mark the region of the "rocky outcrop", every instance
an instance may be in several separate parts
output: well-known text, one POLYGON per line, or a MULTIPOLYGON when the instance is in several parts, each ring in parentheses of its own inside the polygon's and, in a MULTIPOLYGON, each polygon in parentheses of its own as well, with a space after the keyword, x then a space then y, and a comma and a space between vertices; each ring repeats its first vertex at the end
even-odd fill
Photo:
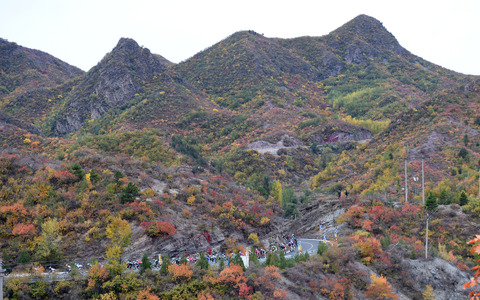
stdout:
POLYGON ((78 130, 87 119, 96 119, 100 117, 112 108, 120 107, 132 99, 142 86, 142 82, 147 80, 155 74, 165 72, 170 62, 159 56, 152 54, 148 49, 140 47, 133 39, 122 38, 112 52, 107 55, 99 64, 90 70, 77 88, 70 94, 65 106, 56 120, 54 127, 54 131, 55 135, 63 135, 78 130))
POLYGON ((279 141, 275 144, 262 140, 251 143, 247 146, 247 149, 255 150, 263 154, 268 152, 274 155, 278 155, 278 151, 281 149, 298 148, 304 144, 297 138, 286 135, 283 135, 279 141))
POLYGON ((469 290, 463 290, 463 284, 470 280, 469 275, 447 261, 437 257, 432 259, 425 260, 421 259, 415 260, 406 259, 402 261, 402 269, 409 273, 405 275, 410 279, 411 287, 416 290, 425 290, 426 285, 431 285, 436 296, 435 299, 441 300, 456 299, 467 299, 469 290))
POLYGON ((338 121, 334 121, 328 123, 323 126, 319 127, 316 131, 312 133, 310 139, 309 137, 309 142, 314 142, 318 144, 345 143, 350 142, 361 142, 372 138, 372 134, 369 130, 362 127, 344 122, 338 121))

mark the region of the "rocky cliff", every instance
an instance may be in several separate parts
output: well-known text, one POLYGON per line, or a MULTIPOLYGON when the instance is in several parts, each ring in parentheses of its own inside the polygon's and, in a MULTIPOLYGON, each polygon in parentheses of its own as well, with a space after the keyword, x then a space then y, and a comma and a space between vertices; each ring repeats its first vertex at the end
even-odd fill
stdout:
POLYGON ((122 38, 114 49, 96 66, 87 73, 84 80, 79 85, 70 95, 65 105, 61 111, 54 125, 54 134, 60 135, 72 132, 78 130, 86 120, 98 118, 112 108, 120 107, 128 102, 141 89, 143 82, 147 80, 155 74, 164 72, 170 63, 165 59, 157 55, 152 54, 148 49, 140 47, 134 40, 126 38, 122 38))

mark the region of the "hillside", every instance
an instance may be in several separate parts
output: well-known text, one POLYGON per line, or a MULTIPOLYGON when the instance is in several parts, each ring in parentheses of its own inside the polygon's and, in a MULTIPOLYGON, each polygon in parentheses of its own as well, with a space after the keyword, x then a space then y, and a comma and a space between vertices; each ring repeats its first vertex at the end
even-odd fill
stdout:
POLYGON ((46 298, 80 299, 107 298, 136 299, 141 294, 165 298, 326 299, 372 298, 377 292, 374 282, 403 299, 420 299, 429 284, 440 299, 464 298, 469 293, 461 288, 475 262, 468 242, 479 230, 478 168, 480 160, 480 77, 462 75, 430 63, 404 49, 380 21, 362 14, 327 35, 289 39, 269 38, 249 30, 235 33, 180 64, 174 64, 125 37, 92 69, 84 73, 42 52, 0 40, 1 61, 0 96, 0 238, 4 264, 10 271, 24 273, 35 263, 64 270, 64 264, 101 262, 88 274, 71 273, 71 281, 45 282, 33 273, 34 280, 14 278, 6 284, 7 297, 27 299, 46 298), (245 271, 230 267, 177 266, 165 271, 125 272, 125 261, 168 254, 170 258, 203 252, 232 253, 248 247, 268 249, 281 243, 284 233, 322 239, 318 229, 321 221, 330 244, 313 249, 310 256, 299 255, 287 262, 279 253, 270 255, 266 266, 255 265, 245 271), (427 206, 423 206, 421 179, 422 159, 424 163, 427 206), (426 209, 430 211, 429 244, 425 244, 426 209), (408 195, 405 201, 405 164, 407 168, 408 195), (338 228, 338 242, 333 233, 338 228))
POLYGON ((0 39, 0 102, 3 103, 7 100, 26 91, 36 88, 43 88, 54 87, 83 74, 84 72, 44 52, 23 47, 4 39, 0 39))
POLYGON ((90 70, 82 81, 73 92, 68 95, 66 102, 63 107, 55 118, 52 131, 57 135, 65 134, 79 129, 86 120, 99 118, 109 110, 120 107, 128 103, 141 88, 144 81, 151 80, 154 74, 164 72, 169 64, 169 62, 161 57, 151 54, 149 50, 139 47, 137 43, 130 39, 122 38, 114 49, 96 66, 90 70))

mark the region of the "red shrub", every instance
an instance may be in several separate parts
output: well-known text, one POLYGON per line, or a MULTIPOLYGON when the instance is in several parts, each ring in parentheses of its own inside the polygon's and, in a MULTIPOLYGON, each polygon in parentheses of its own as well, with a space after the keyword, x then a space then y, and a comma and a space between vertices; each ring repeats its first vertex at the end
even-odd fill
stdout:
POLYGON ((167 222, 159 221, 155 221, 157 222, 142 222, 140 225, 145 228, 146 234, 152 237, 169 237, 176 233, 176 228, 171 224, 167 222))
POLYGON ((413 218, 417 217, 420 212, 422 211, 422 207, 419 205, 413 205, 407 204, 403 206, 401 212, 402 216, 406 217, 407 218, 413 218))
POLYGON ((36 229, 35 225, 31 224, 26 224, 20 223, 15 225, 12 231, 12 234, 22 236, 31 236, 35 234, 36 233, 36 229))

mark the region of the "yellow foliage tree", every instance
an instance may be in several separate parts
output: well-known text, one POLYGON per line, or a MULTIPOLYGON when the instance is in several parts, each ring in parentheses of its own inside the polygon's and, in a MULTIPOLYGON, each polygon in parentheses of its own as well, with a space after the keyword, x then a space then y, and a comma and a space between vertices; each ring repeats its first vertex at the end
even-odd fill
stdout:
POLYGON ((259 243, 258 235, 255 233, 251 233, 248 238, 248 240, 250 240, 256 245, 260 244, 259 243))
POLYGON ((121 274, 126 267, 121 263, 121 257, 123 252, 123 248, 129 245, 132 232, 128 222, 124 220, 119 217, 114 217, 111 221, 106 230, 106 236, 110 239, 110 243, 107 247, 106 254, 107 262, 108 260, 107 269, 110 274, 121 274))
POLYGON ((109 239, 114 243, 119 245, 125 247, 130 243, 130 239, 132 234, 129 224, 126 220, 124 220, 119 217, 114 217, 106 229, 106 234, 109 239))
POLYGON ((49 220, 42 224, 42 232, 40 236, 36 239, 37 245, 37 254, 43 259, 50 262, 55 261, 60 253, 61 235, 58 222, 56 218, 49 220))
POLYGON ((271 193, 271 197, 276 200, 277 200, 279 204, 283 205, 283 195, 282 186, 279 180, 275 180, 272 185, 271 193))
POLYGON ((263 227, 263 225, 268 225, 270 223, 270 219, 267 217, 262 217, 260 223, 263 227))
POLYGON ((188 197, 187 202, 188 205, 193 205, 196 199, 195 195, 190 195, 192 196, 188 197))
POLYGON ((433 289, 432 286, 428 285, 427 285, 425 290, 422 294, 424 300, 435 300, 435 297, 438 295, 433 293, 433 289))

